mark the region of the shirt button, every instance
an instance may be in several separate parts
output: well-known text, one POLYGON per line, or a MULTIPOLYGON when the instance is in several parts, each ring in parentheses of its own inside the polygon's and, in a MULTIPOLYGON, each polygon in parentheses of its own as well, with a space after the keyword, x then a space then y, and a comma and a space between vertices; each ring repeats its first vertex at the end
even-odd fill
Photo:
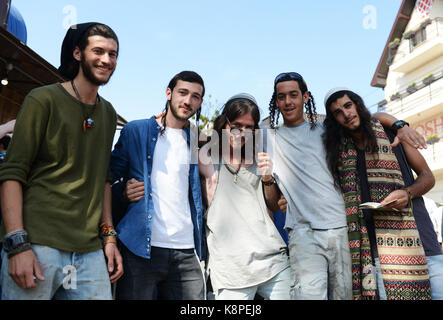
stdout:
POLYGON ((153 217, 149 215, 148 218, 149 220, 153 217))
POLYGON ((153 138, 152 141, 156 141, 156 138, 153 138))
POLYGON ((148 159, 151 159, 151 156, 148 156, 148 159))

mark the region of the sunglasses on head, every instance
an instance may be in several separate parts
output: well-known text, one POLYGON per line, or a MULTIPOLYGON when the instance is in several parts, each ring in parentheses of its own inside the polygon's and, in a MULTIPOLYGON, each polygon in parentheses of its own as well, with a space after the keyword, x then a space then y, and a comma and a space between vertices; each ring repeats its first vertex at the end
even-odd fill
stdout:
POLYGON ((299 80, 304 81, 303 77, 298 73, 294 72, 287 72, 279 74, 275 79, 274 84, 275 85, 283 80, 285 81, 294 80, 299 80))

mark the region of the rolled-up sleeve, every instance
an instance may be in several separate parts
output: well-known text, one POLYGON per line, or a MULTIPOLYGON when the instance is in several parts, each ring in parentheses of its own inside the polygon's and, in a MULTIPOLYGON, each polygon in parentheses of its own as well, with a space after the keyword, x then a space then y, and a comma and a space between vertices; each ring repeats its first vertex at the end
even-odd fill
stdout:
POLYGON ((128 162, 129 164, 128 156, 128 152, 127 147, 128 149, 127 135, 128 125, 121 130, 119 138, 116 144, 114 149, 111 154, 110 169, 112 176, 114 181, 120 178, 128 176, 128 162))
POLYGON ((37 156, 42 142, 44 138, 48 121, 48 108, 29 94, 25 99, 18 114, 11 142, 8 148, 5 160, 0 169, 0 182, 8 180, 14 180, 26 184, 28 180, 28 175, 37 156))

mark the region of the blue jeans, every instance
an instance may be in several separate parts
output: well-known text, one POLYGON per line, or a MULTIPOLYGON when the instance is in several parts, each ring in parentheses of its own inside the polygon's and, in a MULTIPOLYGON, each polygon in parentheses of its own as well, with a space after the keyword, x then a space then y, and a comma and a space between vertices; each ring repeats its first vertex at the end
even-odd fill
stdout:
POLYGON ((9 263, 6 254, 3 250, 2 255, 3 264, 1 270, 0 281, 2 284, 2 300, 49 300, 53 299, 62 300, 110 300, 112 299, 110 282, 104 255, 101 249, 94 252, 86 253, 82 254, 62 251, 45 246, 37 245, 32 245, 32 248, 40 265, 45 281, 39 281, 36 288, 28 289, 24 289, 18 286, 8 274, 8 269, 9 263))
MULTIPOLYGON (((431 294, 432 300, 443 300, 443 255, 438 255, 434 256, 426 256, 427 260, 431 286, 431 294)), ((379 290, 379 296, 380 300, 387 300, 387 298, 382 278, 380 265, 378 257, 375 260, 376 266, 377 282, 377 286, 379 290)))
POLYGON ((427 259, 430 278, 431 286, 431 292, 432 300, 443 300, 443 254, 439 255, 431 256, 426 256, 427 259))

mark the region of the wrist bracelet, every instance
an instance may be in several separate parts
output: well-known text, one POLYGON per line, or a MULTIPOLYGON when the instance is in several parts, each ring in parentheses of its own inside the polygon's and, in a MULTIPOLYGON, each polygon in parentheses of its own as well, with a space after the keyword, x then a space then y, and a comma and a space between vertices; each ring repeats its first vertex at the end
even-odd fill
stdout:
POLYGON ((408 196, 408 205, 411 209, 410 215, 412 215, 413 211, 413 208, 412 195, 410 190, 409 187, 407 187, 402 190, 405 190, 407 192, 408 196))
POLYGON ((27 237, 28 233, 24 230, 15 230, 17 231, 13 231, 5 235, 4 238, 12 237, 12 236, 20 234, 21 235, 26 235, 27 237))
POLYGON ((272 179, 270 181, 266 182, 262 180, 262 184, 265 186, 271 186, 276 183, 276 181, 274 177, 272 175, 272 179))
POLYGON ((32 246, 31 243, 27 242, 19 246, 11 251, 7 254, 7 258, 9 259, 18 254, 29 250, 32 250, 32 246))
POLYGON ((113 236, 117 236, 117 232, 115 230, 113 226, 109 226, 105 224, 107 223, 103 223, 99 225, 100 231, 99 237, 102 239, 106 238, 107 237, 113 236))
POLYGON ((115 236, 108 236, 104 238, 103 238, 102 242, 102 246, 104 247, 107 245, 105 244, 111 243, 115 243, 116 245, 117 241, 117 237, 115 236))

